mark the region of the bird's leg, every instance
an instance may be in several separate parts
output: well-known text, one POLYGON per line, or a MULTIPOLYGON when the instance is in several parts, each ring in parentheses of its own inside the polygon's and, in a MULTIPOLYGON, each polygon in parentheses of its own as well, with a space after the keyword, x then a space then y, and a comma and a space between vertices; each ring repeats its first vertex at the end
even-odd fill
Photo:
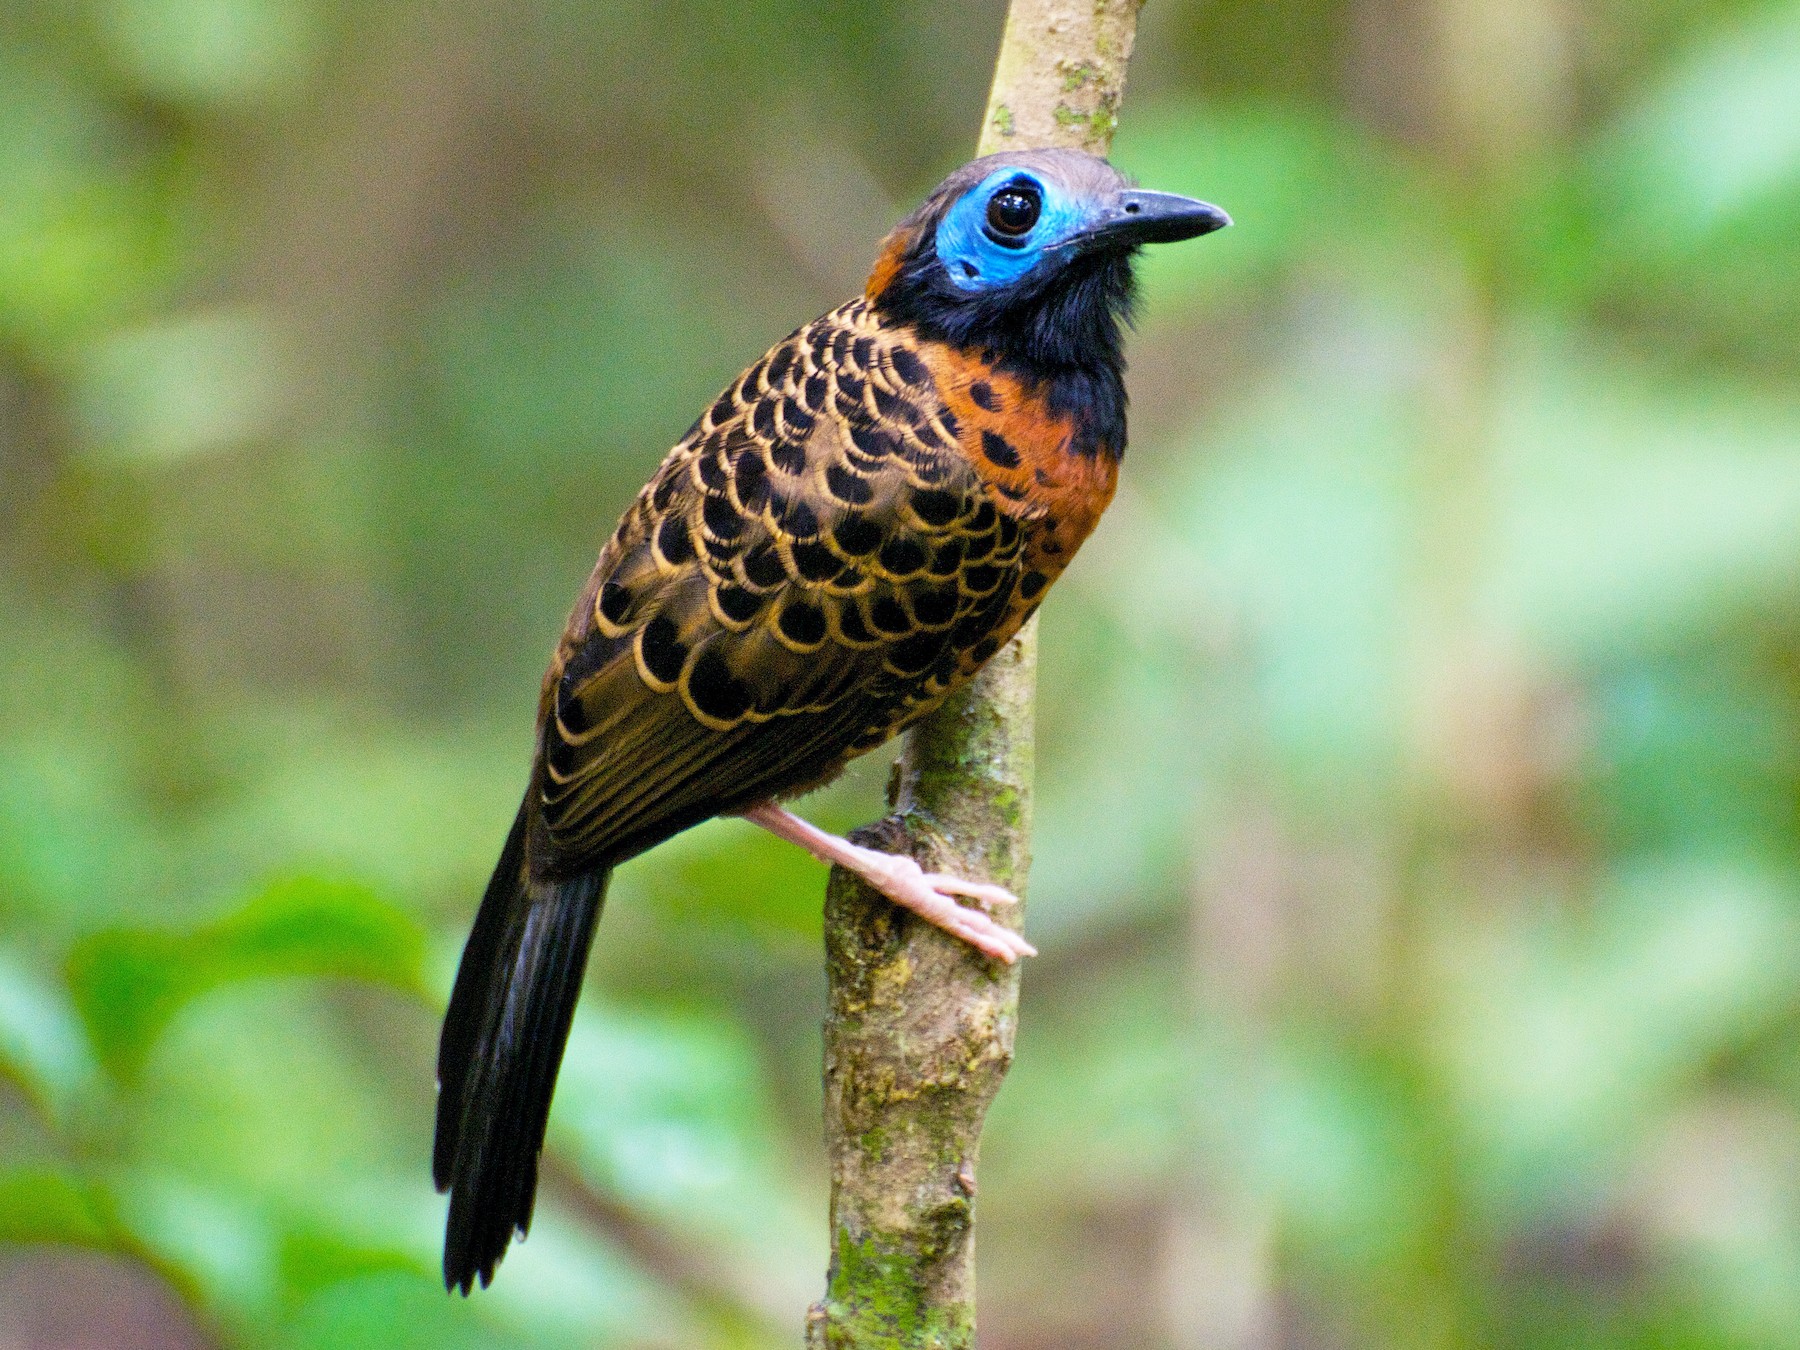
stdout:
POLYGON ((889 899, 994 958, 1010 964, 1020 956, 1038 954, 1023 937, 1000 924, 982 910, 958 903, 953 897, 961 894, 986 905, 1015 905, 1018 899, 1003 887, 925 871, 912 858, 863 847, 814 826, 772 801, 763 801, 738 814, 784 840, 798 845, 826 863, 843 866, 889 899))

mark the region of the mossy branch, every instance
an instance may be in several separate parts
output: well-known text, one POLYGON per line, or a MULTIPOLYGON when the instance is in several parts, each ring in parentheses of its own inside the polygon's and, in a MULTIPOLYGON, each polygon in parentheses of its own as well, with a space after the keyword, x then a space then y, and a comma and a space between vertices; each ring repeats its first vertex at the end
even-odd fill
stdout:
MULTIPOLYGON (((843 871, 833 871, 825 902, 825 931, 830 1000, 825 1029, 825 1129, 831 1173, 831 1259, 826 1296, 808 1314, 807 1343, 816 1350, 967 1350, 975 1340, 974 1206, 979 1138, 986 1112, 1012 1059, 1019 986, 1019 968, 1002 969, 964 944, 904 914, 843 871)), ((911 733, 892 786, 892 815, 858 833, 859 841, 915 856, 925 867, 1000 882, 1023 896, 1030 855, 1036 655, 1034 620, 966 687, 911 733)), ((1106 154, 1111 141, 1142 0, 1012 0, 978 151, 1057 146, 1106 154)))

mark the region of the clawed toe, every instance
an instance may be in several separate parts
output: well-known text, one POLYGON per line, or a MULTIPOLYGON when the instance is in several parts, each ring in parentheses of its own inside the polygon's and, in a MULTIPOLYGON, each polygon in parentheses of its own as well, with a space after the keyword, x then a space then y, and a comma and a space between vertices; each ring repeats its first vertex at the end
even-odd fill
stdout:
POLYGON ((1016 932, 999 923, 979 906, 1016 907, 1019 898, 1001 886, 939 873, 927 873, 910 857, 870 849, 826 833, 768 800, 743 810, 743 817, 806 849, 822 860, 846 867, 895 903, 994 958, 1010 965, 1021 956, 1036 956, 1036 949, 1016 932), (959 904, 955 896, 967 897, 973 905, 959 904))
POLYGON ((924 882, 940 894, 958 895, 973 899, 983 904, 1004 907, 1018 905, 1018 897, 1003 887, 993 884, 972 881, 950 875, 933 873, 924 875, 924 882))
POLYGON ((1038 954, 1022 936, 1001 924, 978 906, 961 904, 953 897, 966 896, 980 904, 1003 905, 1017 904, 1017 898, 1001 887, 944 874, 925 873, 914 860, 900 855, 877 855, 865 877, 890 899, 948 933, 972 945, 990 957, 1011 965, 1020 957, 1038 954))

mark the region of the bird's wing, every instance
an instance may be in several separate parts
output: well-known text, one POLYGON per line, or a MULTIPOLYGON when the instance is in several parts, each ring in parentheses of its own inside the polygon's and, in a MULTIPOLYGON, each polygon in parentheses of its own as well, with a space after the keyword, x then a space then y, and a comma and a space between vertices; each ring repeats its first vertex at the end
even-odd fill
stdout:
POLYGON ((780 343, 716 402, 664 462, 605 549, 547 680, 543 710, 541 808, 557 856, 569 864, 632 854, 708 816, 812 785, 932 707, 993 650, 993 637, 1015 614, 1022 538, 958 448, 958 429, 922 360, 855 301, 780 343))

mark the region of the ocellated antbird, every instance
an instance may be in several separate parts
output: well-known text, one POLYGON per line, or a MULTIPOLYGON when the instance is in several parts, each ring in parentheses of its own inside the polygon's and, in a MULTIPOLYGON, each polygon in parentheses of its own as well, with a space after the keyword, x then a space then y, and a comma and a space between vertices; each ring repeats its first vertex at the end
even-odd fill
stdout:
POLYGON ((939 874, 822 832, 776 804, 822 783, 935 708, 1016 633, 1095 525, 1113 493, 1127 429, 1121 334, 1133 297, 1133 257, 1141 245, 1197 237, 1231 223, 1214 205, 1133 187, 1102 159, 1069 150, 989 155, 955 171, 884 240, 864 293, 785 338, 719 396, 669 454, 604 547, 542 682, 531 779, 466 945, 441 1037, 434 1179, 450 1196, 443 1274, 449 1288, 487 1284, 509 1241, 529 1227, 550 1100, 610 873, 617 864, 712 816, 738 814, 861 876, 895 902, 1003 963, 1034 949, 978 906, 1010 903, 1004 889, 939 874))

